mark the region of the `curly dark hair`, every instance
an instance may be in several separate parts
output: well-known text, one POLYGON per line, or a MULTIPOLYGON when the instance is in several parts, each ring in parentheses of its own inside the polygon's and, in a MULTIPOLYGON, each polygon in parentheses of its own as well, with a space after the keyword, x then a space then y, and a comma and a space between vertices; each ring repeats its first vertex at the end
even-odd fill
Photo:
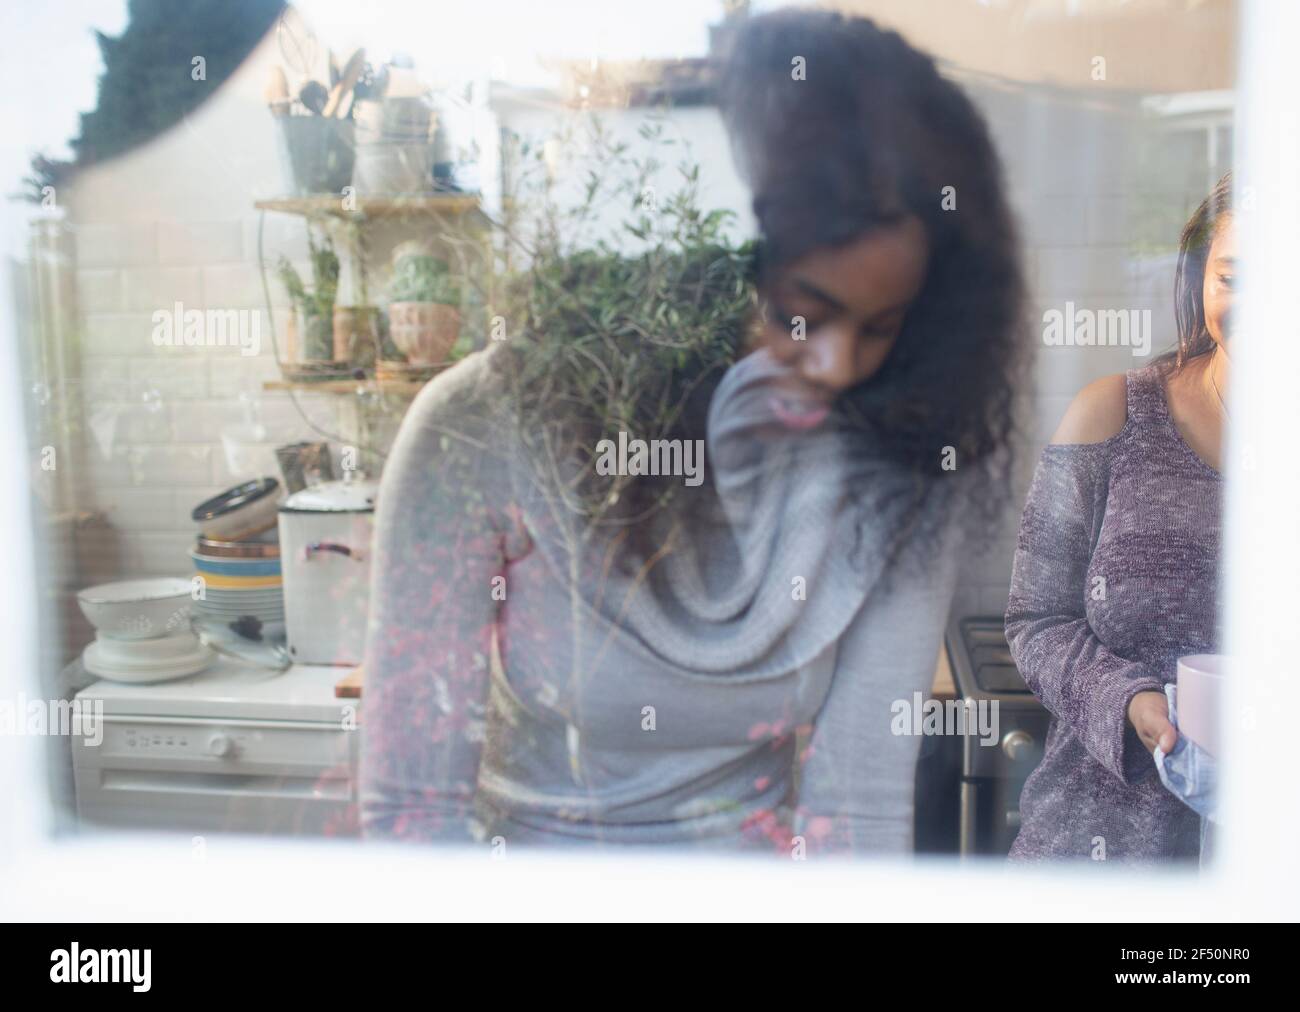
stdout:
POLYGON ((1024 286, 1017 235, 1004 193, 1001 166, 982 117, 960 87, 940 75, 933 60, 868 19, 815 9, 782 9, 750 19, 737 31, 719 81, 718 96, 739 168, 753 191, 753 209, 761 231, 759 287, 766 287, 782 267, 814 249, 841 245, 913 215, 927 230, 931 253, 928 275, 888 359, 877 375, 842 396, 841 408, 872 432, 874 446, 917 474, 920 486, 935 486, 944 447, 954 447, 961 472, 976 462, 986 478, 995 471, 1005 489, 1014 423, 1014 397, 1025 352, 1024 286))

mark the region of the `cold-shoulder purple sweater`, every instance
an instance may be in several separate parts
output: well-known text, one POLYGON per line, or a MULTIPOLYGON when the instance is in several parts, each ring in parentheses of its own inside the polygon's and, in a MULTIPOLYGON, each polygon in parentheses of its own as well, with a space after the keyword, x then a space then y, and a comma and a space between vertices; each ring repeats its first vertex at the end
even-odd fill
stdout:
POLYGON ((1127 419, 1121 432, 1098 444, 1048 445, 1039 463, 1022 518, 1006 620, 1007 638, 1022 675, 1052 716, 1044 758, 1025 784, 1021 799, 1021 830, 1011 850, 1012 859, 1077 858, 1151 862, 1197 855, 1199 818, 1160 783, 1151 757, 1126 719, 1129 701, 1138 691, 1157 690, 1175 678, 1178 657, 1216 650, 1217 589, 1220 530, 1221 478, 1180 436, 1170 415, 1160 365, 1127 372, 1127 419))

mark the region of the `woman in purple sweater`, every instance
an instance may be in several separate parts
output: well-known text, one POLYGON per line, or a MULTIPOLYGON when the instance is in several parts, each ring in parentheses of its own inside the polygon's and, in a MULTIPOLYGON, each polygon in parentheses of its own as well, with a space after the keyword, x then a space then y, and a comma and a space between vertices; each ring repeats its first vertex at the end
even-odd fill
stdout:
POLYGON ((1022 676, 1053 716, 1043 760, 1023 787, 1020 832, 1011 850, 1012 859, 1074 858, 1150 862, 1196 857, 1199 846, 1199 817, 1162 785, 1150 754, 1158 744, 1167 752, 1177 740, 1161 687, 1175 678, 1178 657, 1216 650, 1222 452, 1235 268, 1230 176, 1225 176, 1183 230, 1176 283, 1179 348, 1145 368, 1101 379, 1081 391, 1040 460, 1022 519, 1006 621, 1006 633, 1022 676))

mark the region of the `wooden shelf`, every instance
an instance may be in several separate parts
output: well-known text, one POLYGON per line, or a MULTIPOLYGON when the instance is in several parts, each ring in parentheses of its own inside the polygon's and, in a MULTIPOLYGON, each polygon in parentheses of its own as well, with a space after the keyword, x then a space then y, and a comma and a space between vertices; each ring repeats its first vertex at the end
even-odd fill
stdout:
POLYGON ((387 197, 370 197, 358 196, 352 199, 356 209, 348 210, 343 207, 343 198, 333 194, 260 200, 254 205, 257 209, 313 217, 333 217, 341 220, 360 221, 411 218, 466 218, 469 223, 488 226, 489 222, 481 209, 481 198, 476 194, 454 193, 439 193, 426 195, 387 197))
MULTIPOLYGON (((255 200, 255 209, 316 218, 331 218, 345 222, 400 221, 405 220, 422 224, 439 221, 481 233, 490 228, 491 222, 481 210, 481 196, 469 193, 435 193, 422 195, 383 197, 355 196, 352 210, 344 209, 342 196, 330 194, 255 200)), ((263 383, 263 390, 340 395, 354 395, 367 392, 411 399, 427 384, 428 379, 379 378, 371 376, 363 379, 341 378, 314 380, 269 379, 263 383)))
POLYGON ((364 379, 343 379, 312 381, 271 380, 263 382, 263 389, 267 391, 291 391, 309 393, 321 393, 333 395, 354 395, 361 392, 370 392, 412 398, 426 385, 428 381, 396 380, 368 378, 364 379))

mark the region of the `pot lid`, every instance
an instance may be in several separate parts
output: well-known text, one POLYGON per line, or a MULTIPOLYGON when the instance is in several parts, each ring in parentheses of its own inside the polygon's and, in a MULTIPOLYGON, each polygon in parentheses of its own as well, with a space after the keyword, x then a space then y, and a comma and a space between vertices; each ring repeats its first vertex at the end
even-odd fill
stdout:
POLYGON ((261 668, 278 672, 286 670, 292 662, 284 641, 284 625, 262 624, 253 618, 254 628, 238 632, 229 624, 221 623, 211 619, 192 619, 191 626, 201 643, 225 657, 261 668))
POLYGON ((281 512, 373 512, 377 483, 366 479, 323 482, 291 494, 280 507, 281 512))

